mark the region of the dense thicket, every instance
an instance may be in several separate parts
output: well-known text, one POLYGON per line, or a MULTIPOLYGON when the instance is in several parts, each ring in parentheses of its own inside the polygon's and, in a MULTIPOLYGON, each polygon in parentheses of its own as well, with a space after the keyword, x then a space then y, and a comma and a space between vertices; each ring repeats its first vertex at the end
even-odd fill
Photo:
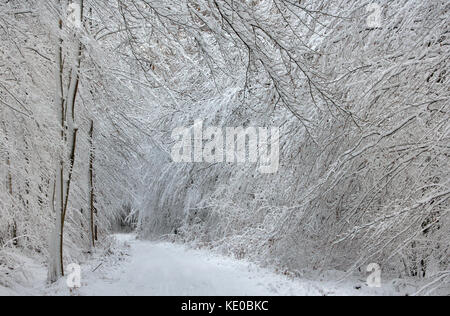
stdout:
POLYGON ((121 42, 115 31, 120 30, 120 21, 109 15, 109 3, 93 1, 0 1, 0 141, 2 187, 0 194, 0 284, 22 273, 20 254, 39 255, 48 262, 50 280, 55 280, 63 274, 62 255, 65 263, 78 262, 97 242, 101 244, 120 215, 124 204, 134 203, 134 190, 139 180, 135 175, 143 137, 136 122, 148 112, 139 106, 140 90, 133 83, 132 73, 137 65, 126 58, 130 53, 126 42, 121 42), (77 10, 73 3, 84 10, 77 10))
MULTIPOLYGON (((368 28, 365 1, 272 1, 192 1, 168 8, 160 1, 152 2, 149 14, 158 16, 161 23, 174 26, 166 32, 178 46, 185 47, 181 53, 174 49, 170 53, 183 65, 169 70, 173 85, 184 99, 169 120, 164 115, 156 124, 169 131, 176 127, 192 125, 195 119, 203 119, 210 126, 278 126, 282 129, 281 166, 276 175, 261 175, 255 165, 203 164, 174 164, 165 160, 166 154, 161 152, 149 172, 149 190, 140 228, 143 236, 169 235, 180 240, 218 249, 242 257, 249 257, 294 271, 305 269, 324 269, 355 270, 375 261, 393 275, 446 278, 449 265, 449 96, 448 91, 449 29, 448 24, 449 4, 444 1, 379 1, 382 11, 381 28, 368 28), (193 84, 180 85, 180 79, 193 84)), ((139 16, 134 23, 146 17, 139 16)))

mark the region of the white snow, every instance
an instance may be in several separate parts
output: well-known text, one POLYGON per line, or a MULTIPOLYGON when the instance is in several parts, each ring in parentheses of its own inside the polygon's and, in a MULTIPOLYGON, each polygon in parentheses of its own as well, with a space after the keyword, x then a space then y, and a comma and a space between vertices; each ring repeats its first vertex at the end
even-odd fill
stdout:
POLYGON ((83 296, 224 296, 293 296, 306 295, 311 296, 334 295, 384 295, 395 294, 392 286, 379 289, 370 289, 360 280, 354 280, 342 282, 334 281, 328 281, 336 277, 339 273, 328 273, 318 280, 294 279, 276 273, 248 262, 218 255, 205 250, 193 250, 181 245, 162 242, 139 241, 132 235, 115 235, 118 245, 109 256, 101 256, 96 259, 82 265, 82 287, 71 292, 66 284, 66 280, 62 279, 56 284, 49 286, 45 284, 45 270, 34 267, 36 279, 27 285, 18 286, 8 289, 0 287, 0 296, 18 294, 60 296, 70 295, 83 296), (356 285, 363 288, 359 290, 355 289, 356 285))
POLYGON ((108 268, 102 272, 103 276, 91 276, 87 286, 80 289, 79 294, 84 295, 152 295, 175 296, 247 296, 297 295, 306 294, 321 295, 320 290, 311 284, 303 285, 255 266, 251 264, 215 255, 203 250, 190 250, 182 246, 168 243, 156 243, 133 240, 125 241, 130 244, 130 257, 122 265, 108 268))

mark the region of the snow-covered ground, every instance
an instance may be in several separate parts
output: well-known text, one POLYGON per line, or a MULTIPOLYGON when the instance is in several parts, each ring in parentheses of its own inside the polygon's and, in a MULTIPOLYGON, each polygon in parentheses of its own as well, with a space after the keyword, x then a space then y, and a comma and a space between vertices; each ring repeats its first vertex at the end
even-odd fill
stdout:
POLYGON ((110 256, 100 256, 96 259, 82 265, 82 284, 81 288, 71 292, 63 279, 55 285, 49 286, 45 284, 46 271, 37 265, 29 264, 27 269, 32 269, 32 276, 29 280, 29 285, 15 286, 11 289, 7 289, 0 286, 0 295, 13 295, 17 294, 34 295, 79 295, 134 296, 138 295, 151 296, 156 295, 179 296, 263 296, 292 295, 375 295, 406 294, 408 289, 404 287, 397 292, 394 285, 390 284, 380 289, 368 288, 363 280, 331 281, 337 275, 333 273, 328 273, 321 279, 316 280, 298 279, 292 279, 257 266, 248 262, 225 257, 203 250, 192 250, 180 245, 136 240, 132 235, 116 235, 118 244, 110 256))

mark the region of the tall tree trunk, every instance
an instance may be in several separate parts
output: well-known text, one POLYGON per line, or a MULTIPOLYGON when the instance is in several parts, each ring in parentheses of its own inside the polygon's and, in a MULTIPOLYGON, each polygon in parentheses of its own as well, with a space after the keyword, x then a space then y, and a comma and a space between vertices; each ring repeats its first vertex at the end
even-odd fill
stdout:
MULTIPOLYGON (((75 66, 70 71, 68 97, 66 107, 67 111, 65 114, 67 133, 67 140, 71 145, 71 150, 69 158, 68 176, 64 201, 64 205, 62 215, 62 231, 64 231, 64 225, 70 198, 70 192, 76 156, 77 140, 78 129, 76 126, 76 113, 75 106, 79 88, 81 63, 82 45, 79 37, 76 33, 77 43, 77 50, 75 53, 75 66)), ((83 18, 83 9, 84 1, 80 0, 80 22, 83 18)), ((61 240, 61 244, 63 244, 63 237, 61 240)))
POLYGON ((92 247, 95 247, 95 243, 97 239, 95 231, 95 200, 94 177, 94 167, 95 151, 93 138, 94 128, 94 123, 91 119, 91 125, 89 135, 90 148, 89 167, 89 181, 90 203, 90 235, 92 243, 92 247))
MULTIPOLYGON (((56 218, 55 228, 54 231, 50 237, 49 246, 50 259, 49 270, 49 281, 56 282, 60 277, 64 275, 63 262, 63 216, 62 216, 64 209, 64 165, 63 150, 58 148, 58 165, 55 180, 52 205, 56 218)), ((63 40, 60 33, 56 50, 56 65, 57 69, 56 78, 56 107, 61 130, 60 133, 61 144, 63 144, 65 139, 65 107, 63 81, 63 40)), ((62 15, 61 0, 56 0, 59 9, 58 26, 59 33, 62 31, 63 22, 61 16, 62 15)))
MULTIPOLYGON (((68 157, 69 165, 67 166, 68 170, 67 180, 65 183, 65 163, 64 154, 60 152, 60 160, 57 172, 54 196, 55 197, 54 204, 58 209, 55 210, 57 216, 55 232, 52 237, 52 242, 58 244, 51 246, 51 255, 58 258, 51 258, 53 264, 50 265, 49 277, 50 281, 55 282, 60 276, 64 276, 64 228, 70 197, 70 192, 73 175, 73 171, 75 164, 78 129, 75 122, 75 108, 79 85, 79 75, 81 63, 82 45, 78 39, 75 65, 69 77, 69 85, 67 93, 67 101, 64 97, 64 90, 63 79, 64 75, 63 54, 63 40, 60 34, 59 36, 57 51, 57 99, 57 106, 61 108, 58 112, 61 125, 61 141, 63 144, 70 143, 71 147, 70 156, 68 157)), ((57 0, 57 4, 59 9, 58 28, 61 33, 63 29, 62 12, 61 0, 57 0)), ((83 12, 83 0, 80 0, 81 12, 83 12)))

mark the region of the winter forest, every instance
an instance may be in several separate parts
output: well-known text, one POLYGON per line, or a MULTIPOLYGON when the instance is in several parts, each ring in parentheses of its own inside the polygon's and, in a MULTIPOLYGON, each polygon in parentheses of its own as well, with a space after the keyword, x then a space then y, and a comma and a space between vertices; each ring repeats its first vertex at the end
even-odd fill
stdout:
MULTIPOLYGON (((351 285, 346 294, 358 294, 355 282, 370 290, 364 280, 379 267, 383 288, 374 294, 425 295, 450 295, 450 2, 446 0, 52 0, 0 0, 0 295, 68 294, 64 278, 73 271, 73 263, 88 267, 82 283, 95 283, 95 275, 110 273, 141 248, 142 259, 135 259, 134 268, 155 266, 148 274, 167 283, 158 267, 156 255, 174 249, 182 254, 218 256, 235 267, 247 262, 264 277, 284 282, 319 282, 321 291, 300 294, 333 294, 320 281, 351 285), (276 170, 261 172, 262 161, 252 155, 252 149, 264 143, 276 161, 276 170), (219 132, 240 127, 244 137, 221 140, 219 132), (236 157, 228 150, 235 142, 246 150, 236 157), (204 160, 208 139, 216 144, 204 160), (174 160, 174 151, 184 154, 180 161, 174 160), (118 242, 131 232, 135 239, 118 242), (194 130, 203 129, 199 140, 194 130), (222 152, 228 159, 219 159, 222 152)), ((172 255, 182 265, 191 261, 172 255)))

